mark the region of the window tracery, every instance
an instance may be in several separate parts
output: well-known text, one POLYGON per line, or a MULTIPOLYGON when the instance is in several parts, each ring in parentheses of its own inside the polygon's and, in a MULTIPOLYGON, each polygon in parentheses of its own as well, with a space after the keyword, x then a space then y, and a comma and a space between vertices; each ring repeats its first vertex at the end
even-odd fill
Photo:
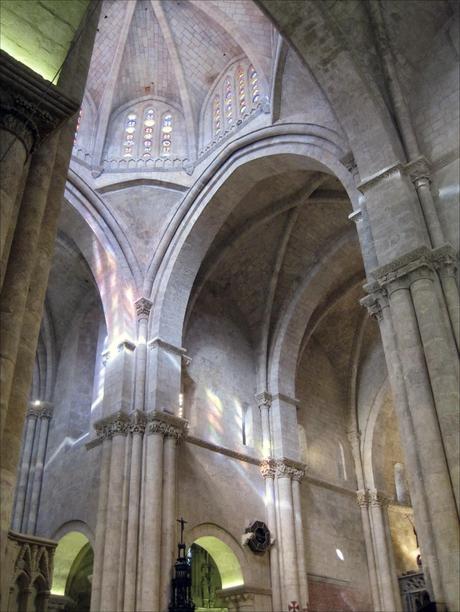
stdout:
POLYGON ((123 151, 124 157, 132 157, 133 153, 134 145, 134 138, 136 129, 137 117, 135 113, 130 113, 127 117, 125 127, 124 147, 123 151))
POLYGON ((172 135, 173 127, 172 116, 169 112, 164 115, 162 120, 161 135, 161 155, 168 155, 171 153, 172 135))

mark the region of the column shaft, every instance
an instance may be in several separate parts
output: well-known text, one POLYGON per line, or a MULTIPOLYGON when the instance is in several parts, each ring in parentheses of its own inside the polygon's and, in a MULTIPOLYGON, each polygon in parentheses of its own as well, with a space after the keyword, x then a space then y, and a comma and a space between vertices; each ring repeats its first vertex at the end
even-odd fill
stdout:
POLYGON ((147 435, 146 452, 146 464, 144 485, 145 489, 144 499, 143 528, 142 578, 141 589, 142 595, 140 608, 141 612, 149 612, 160 609, 160 572, 161 538, 162 488, 163 464, 163 435, 160 431, 147 435))
POLYGON ((26 496, 27 484, 31 460, 36 423, 37 419, 36 416, 31 414, 26 420, 24 436, 24 442, 22 450, 22 454, 19 477, 17 485, 16 501, 12 525, 14 530, 18 531, 22 531, 23 527, 25 500, 26 496))
POLYGON ((459 527, 454 495, 438 420, 431 389, 423 349, 421 345, 418 327, 409 290, 399 289, 391 294, 390 299, 392 318, 395 326, 398 348, 401 358, 404 380, 410 382, 406 387, 408 406, 410 411, 429 513, 436 544, 436 555, 439 562, 441 580, 446 601, 439 601, 455 609, 458 605, 457 579, 458 573, 458 555, 459 527))
POLYGON ((95 544, 91 599, 91 612, 99 612, 101 608, 101 597, 102 579, 104 567, 104 555, 107 519, 108 496, 110 465, 111 445, 111 441, 106 438, 102 442, 99 494, 97 518, 96 543, 95 544))
POLYGON ((122 507, 122 497, 126 438, 122 435, 114 435, 111 444, 111 451, 109 480, 107 500, 107 516, 104 551, 104 557, 100 606, 100 610, 106 612, 114 612, 118 609, 117 600, 118 570, 120 561, 119 557, 120 547, 120 519, 122 507))
POLYGON ((391 573, 391 569, 389 544, 387 541, 381 503, 374 497, 371 502, 370 507, 370 512, 372 517, 372 521, 375 556, 377 561, 379 582, 380 586, 380 596, 383 612, 394 612, 399 609, 395 600, 393 589, 393 578, 391 573))
POLYGON ((132 446, 132 438, 128 434, 125 438, 125 451, 123 471, 122 493, 121 508, 119 520, 120 526, 119 553, 118 582, 117 610, 124 610, 125 577, 126 573, 127 539, 129 505, 130 473, 132 446))
POLYGON ((300 483, 299 480, 294 478, 292 482, 293 505, 295 525, 295 533, 297 552, 297 561, 298 565, 300 598, 301 609, 308 608, 309 597, 308 594, 308 589, 307 570, 305 560, 304 537, 303 523, 302 518, 301 495, 300 483))
POLYGON ((176 438, 172 436, 167 436, 164 441, 164 466, 162 524, 161 557, 161 591, 160 608, 163 612, 167 612, 170 599, 170 593, 175 544, 176 504, 176 438))
POLYGON ((283 561, 283 570, 282 581, 285 593, 285 599, 282 608, 286 610, 290 602, 297 602, 300 604, 296 539, 292 497, 291 481, 290 477, 278 477, 279 497, 279 506, 281 529, 281 546, 283 561))
POLYGON ((36 459, 34 475, 31 493, 31 498, 30 505, 27 528, 27 533, 34 534, 36 527, 38 515, 38 510, 43 477, 44 464, 45 458, 49 424, 49 418, 42 416, 39 420, 39 431, 37 455, 36 459))
POLYGON ((140 490, 142 463, 142 453, 143 437, 141 433, 133 433, 132 440, 132 447, 130 479, 127 539, 125 585, 123 610, 136 610, 136 605, 137 560, 139 542, 138 538, 140 502, 140 490))
POLYGON ((281 610, 281 595, 280 576, 279 553, 279 541, 278 532, 276 527, 275 504, 275 486, 274 477, 266 477, 265 480, 267 521, 273 543, 270 549, 270 569, 271 577, 272 599, 272 606, 274 611, 281 610))
MULTIPOLYGON (((375 556, 372 540, 372 531, 369 516, 368 504, 367 500, 359 503, 361 515, 366 552, 368 567, 372 601, 373 602, 374 610, 380 610, 382 605, 380 598, 375 556)), ((364 492, 359 492, 359 494, 364 492)))

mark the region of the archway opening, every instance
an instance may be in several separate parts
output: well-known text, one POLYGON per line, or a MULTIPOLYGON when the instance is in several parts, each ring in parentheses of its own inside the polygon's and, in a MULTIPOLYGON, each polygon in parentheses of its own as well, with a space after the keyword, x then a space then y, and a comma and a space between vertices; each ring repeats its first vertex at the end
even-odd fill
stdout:
POLYGON ((80 612, 89 612, 91 592, 91 583, 94 557, 93 550, 86 536, 79 532, 72 531, 60 538, 55 555, 52 595, 65 598, 68 603, 77 607, 80 612))
POLYGON ((222 596, 222 591, 244 585, 244 580, 239 561, 230 547, 221 540, 213 536, 203 536, 196 539, 190 548, 188 553, 191 560, 192 574, 192 597, 196 607, 196 612, 203 610, 210 610, 222 612, 227 611, 222 596))

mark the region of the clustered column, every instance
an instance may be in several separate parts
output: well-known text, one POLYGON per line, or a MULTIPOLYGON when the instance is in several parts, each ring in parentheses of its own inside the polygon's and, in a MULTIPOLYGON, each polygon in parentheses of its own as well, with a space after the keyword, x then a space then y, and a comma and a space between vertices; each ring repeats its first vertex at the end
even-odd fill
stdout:
POLYGON ((149 413, 135 411, 129 414, 121 412, 96 422, 96 430, 102 446, 102 463, 91 609, 96 611, 136 610, 140 611, 167 610, 169 600, 170 574, 173 563, 175 512, 175 470, 177 442, 185 435, 187 424, 185 420, 167 413, 155 411, 149 413))
POLYGON ((34 534, 36 527, 38 515, 38 510, 43 478, 43 474, 49 426, 49 422, 52 416, 52 404, 36 400, 31 403, 27 413, 23 444, 20 463, 12 523, 13 530, 23 533, 34 534))
POLYGON ((445 268, 453 268, 450 248, 432 250, 422 247, 373 272, 374 281, 366 286, 369 296, 362 301, 378 319, 395 402, 408 469, 408 476, 426 578, 434 600, 453 609, 458 608, 458 552, 459 530, 457 505, 458 495, 458 438, 452 426, 458 410, 458 359, 448 318, 444 308, 437 272, 445 268))

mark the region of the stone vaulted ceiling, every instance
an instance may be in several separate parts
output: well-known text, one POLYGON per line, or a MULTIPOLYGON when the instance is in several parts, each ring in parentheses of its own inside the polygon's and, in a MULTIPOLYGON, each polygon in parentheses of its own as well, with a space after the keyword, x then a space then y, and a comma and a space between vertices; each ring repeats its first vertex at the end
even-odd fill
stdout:
POLYGON ((104 0, 87 85, 87 91, 99 112, 109 114, 122 105, 146 95, 161 98, 179 107, 197 123, 201 109, 211 88, 227 66, 239 57, 246 56, 257 68, 262 77, 268 82, 273 50, 273 29, 269 21, 254 4, 243 0, 228 0, 221 2, 194 0, 131 0, 127 3, 116 0, 104 0))

